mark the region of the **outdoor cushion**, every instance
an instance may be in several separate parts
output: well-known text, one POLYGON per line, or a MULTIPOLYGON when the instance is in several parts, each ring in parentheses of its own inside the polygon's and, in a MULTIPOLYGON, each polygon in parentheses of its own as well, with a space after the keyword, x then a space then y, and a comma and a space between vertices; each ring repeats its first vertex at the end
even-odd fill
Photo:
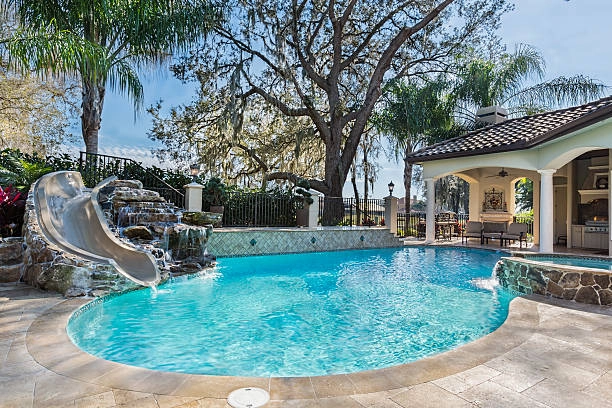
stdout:
POLYGON ((467 239, 471 237, 472 238, 481 238, 482 240, 482 223, 477 221, 469 221, 466 223, 466 227, 465 231, 462 231, 462 243, 465 240, 467 243, 467 239))

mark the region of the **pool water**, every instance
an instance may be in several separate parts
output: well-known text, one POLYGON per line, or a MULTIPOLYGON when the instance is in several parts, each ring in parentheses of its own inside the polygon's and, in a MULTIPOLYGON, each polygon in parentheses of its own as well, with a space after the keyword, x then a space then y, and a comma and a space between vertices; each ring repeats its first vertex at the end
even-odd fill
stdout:
POLYGON ((492 332, 505 320, 512 295, 492 286, 489 279, 500 254, 490 251, 456 248, 413 247, 402 249, 362 250, 220 259, 214 271, 191 279, 180 279, 162 286, 155 294, 150 289, 131 292, 110 299, 74 315, 67 328, 71 339, 84 350, 101 358, 156 370, 199 374, 253 376, 308 376, 346 373, 391 366, 412 361, 456 347, 492 332))
POLYGON ((552 257, 542 256, 525 256, 525 258, 530 260, 552 264, 557 264, 591 268, 607 270, 612 272, 612 260, 608 259, 589 258, 556 256, 552 257))

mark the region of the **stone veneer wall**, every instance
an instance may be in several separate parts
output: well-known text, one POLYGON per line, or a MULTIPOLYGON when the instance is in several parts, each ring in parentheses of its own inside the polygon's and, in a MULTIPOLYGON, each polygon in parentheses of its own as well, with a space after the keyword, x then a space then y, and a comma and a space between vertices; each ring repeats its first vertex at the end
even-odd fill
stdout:
POLYGON ((602 270, 561 265, 552 265, 516 257, 510 257, 500 259, 495 269, 496 275, 502 286, 514 291, 527 294, 537 294, 589 304, 604 305, 612 305, 612 273, 602 270))
POLYGON ((334 227, 310 228, 299 229, 215 229, 208 242, 208 253, 220 257, 229 257, 255 255, 279 254, 372 248, 398 247, 402 246, 402 242, 386 228, 334 227))
POLYGON ((20 278, 23 266, 23 239, 20 237, 10 237, 8 238, 0 239, 0 282, 17 282, 20 278))

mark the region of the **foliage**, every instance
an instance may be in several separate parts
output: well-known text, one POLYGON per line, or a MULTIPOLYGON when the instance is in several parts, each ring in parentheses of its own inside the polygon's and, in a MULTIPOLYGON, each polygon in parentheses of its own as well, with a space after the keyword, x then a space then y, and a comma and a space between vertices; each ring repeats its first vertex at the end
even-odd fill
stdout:
POLYGON ((533 48, 524 44, 516 47, 513 53, 502 53, 490 60, 486 60, 468 55, 457 76, 453 92, 458 99, 457 112, 458 118, 469 126, 474 126, 476 110, 482 107, 498 105, 508 108, 511 116, 530 115, 570 104, 585 103, 603 95, 605 89, 604 85, 583 75, 577 75, 570 77, 559 77, 542 82, 545 76, 545 62, 541 54, 533 48))
POLYGON ((241 125, 239 133, 231 128, 226 107, 232 97, 223 89, 213 92, 209 89, 201 87, 198 96, 198 101, 192 104, 172 108, 168 116, 163 115, 161 102, 149 108, 148 112, 152 115, 153 125, 147 136, 151 139, 161 142, 165 147, 156 152, 159 159, 163 161, 170 159, 176 162, 186 164, 196 161, 202 165, 204 176, 222 175, 224 179, 247 185, 260 182, 272 171, 295 172, 311 178, 322 174, 323 149, 320 139, 316 137, 312 128, 303 119, 287 117, 263 103, 253 103, 246 108, 241 118, 241 125))
POLYGON ((300 179, 296 185, 295 193, 299 196, 302 204, 302 208, 307 205, 311 205, 314 201, 312 198, 312 193, 309 192, 310 188, 310 183, 305 179, 300 179))
POLYGON ((515 198, 517 212, 521 212, 529 211, 533 212, 533 181, 527 178, 522 178, 517 182, 515 187, 516 193, 515 198))
POLYGON ((74 141, 74 136, 69 133, 67 129, 71 125, 69 115, 75 116, 74 102, 76 87, 67 86, 58 81, 49 80, 45 81, 28 75, 23 76, 0 68, 0 124, 0 149, 11 148, 29 152, 50 153, 63 143, 74 141))
MULTIPOLYGON (((228 1, 231 12, 227 17, 231 24, 216 26, 207 46, 172 68, 180 80, 195 80, 211 92, 228 92, 226 122, 238 139, 241 134, 243 112, 249 112, 248 104, 263 102, 286 117, 302 118, 324 146, 324 179, 309 178, 312 188, 328 196, 341 197, 343 187, 365 128, 380 96, 381 84, 385 78, 419 75, 423 72, 443 69, 452 60, 451 56, 469 45, 477 46, 490 36, 507 6, 505 0, 395 0, 375 3, 355 0, 327 1, 280 2, 269 0, 228 1)), ((291 171, 272 171, 267 178, 295 181, 302 176, 291 171)), ((332 222, 340 207, 326 206, 323 223, 332 222)))
MULTIPOLYGON (((458 127, 453 117, 454 108, 456 102, 450 91, 451 83, 442 75, 433 78, 415 81, 400 80, 392 81, 385 86, 383 97, 383 109, 373 116, 372 120, 376 127, 387 136, 395 152, 396 158, 400 155, 403 159, 418 149, 434 142, 460 134, 464 130, 458 127)), ((409 203, 413 181, 413 163, 404 160, 404 176, 405 200, 409 203)))
POLYGON ((27 194, 31 184, 43 175, 54 170, 37 156, 30 156, 32 160, 27 160, 28 156, 22 155, 19 151, 11 150, 4 150, 0 152, 0 184, 9 185, 13 186, 22 193, 27 194))
MULTIPOLYGON (((75 84, 68 80, 57 78, 39 78, 34 76, 29 72, 16 72, 10 69, 6 60, 0 59, 0 149, 12 148, 33 153, 46 154, 51 153, 60 145, 65 142, 73 142, 74 136, 67 131, 69 126, 73 125, 72 118, 76 117, 76 100, 80 90, 75 84)), ((15 27, 14 17, 9 13, 0 13, 0 38, 4 39, 13 34, 15 27)))
POLYGON ((426 209, 426 204, 423 200, 419 200, 411 204, 410 209, 412 211, 425 211, 426 209))
POLYGON ((202 190, 204 202, 208 204, 208 206, 223 206, 227 197, 227 193, 226 188, 224 184, 219 177, 211 177, 204 185, 204 189, 202 190))
POLYGON ((23 223, 25 208, 25 200, 23 194, 12 186, 8 186, 3 188, 0 185, 0 236, 4 237, 11 236, 20 236, 23 223))
POLYGON ((207 1, 176 0, 156 1, 104 0, 1 0, 0 6, 17 14, 20 26, 6 43, 10 61, 24 72, 32 69, 44 76, 50 74, 77 77, 82 81, 82 133, 88 152, 97 153, 98 135, 106 86, 127 93, 138 109, 143 97, 143 88, 137 74, 137 69, 166 61, 175 52, 183 52, 200 41, 213 22, 219 19, 218 9, 207 1))
POLYGON ((469 209, 469 183, 458 177, 450 175, 436 180, 435 185, 435 197, 436 203, 442 211, 451 211, 457 213, 462 212, 467 212, 469 209))

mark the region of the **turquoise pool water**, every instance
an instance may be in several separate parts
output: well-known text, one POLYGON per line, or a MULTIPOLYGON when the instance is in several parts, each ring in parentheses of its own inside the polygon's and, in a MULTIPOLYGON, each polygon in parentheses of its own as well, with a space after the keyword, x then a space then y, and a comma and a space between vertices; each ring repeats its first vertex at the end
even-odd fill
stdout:
POLYGON ((553 264, 569 265, 572 266, 593 268, 607 270, 612 271, 612 260, 608 259, 588 258, 575 257, 553 256, 555 257, 547 256, 525 256, 526 259, 553 264))
POLYGON ((76 344, 89 353, 112 361, 159 370, 200 374, 254 376, 307 376, 345 373, 390 366, 412 361, 453 348, 483 336, 499 327, 506 318, 511 295, 491 286, 490 279, 494 265, 501 255, 496 252, 457 248, 414 247, 402 249, 365 250, 220 259, 214 272, 194 278, 177 280, 163 286, 155 293, 147 289, 123 294, 74 315, 68 326, 69 335, 76 344))

